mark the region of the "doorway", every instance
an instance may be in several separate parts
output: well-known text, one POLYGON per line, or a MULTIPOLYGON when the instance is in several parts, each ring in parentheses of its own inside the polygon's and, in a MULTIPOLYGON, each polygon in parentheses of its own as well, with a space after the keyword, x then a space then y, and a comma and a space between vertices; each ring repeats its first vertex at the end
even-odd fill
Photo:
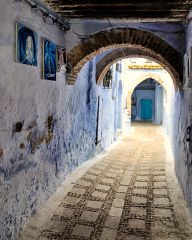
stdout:
POLYGON ((141 120, 149 121, 152 120, 152 100, 150 99, 142 99, 140 100, 141 112, 140 110, 141 114, 141 120))

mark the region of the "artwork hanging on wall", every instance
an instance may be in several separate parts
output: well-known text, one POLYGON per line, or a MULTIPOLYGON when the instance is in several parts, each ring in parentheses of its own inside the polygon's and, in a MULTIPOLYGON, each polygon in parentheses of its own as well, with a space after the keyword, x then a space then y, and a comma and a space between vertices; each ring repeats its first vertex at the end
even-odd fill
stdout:
POLYGON ((57 72, 60 72, 63 65, 64 66, 66 63, 66 52, 65 48, 58 46, 57 49, 57 72))
POLYGON ((37 57, 38 41, 38 37, 37 33, 36 33, 30 29, 25 27, 24 25, 17 23, 16 24, 16 61, 19 63, 35 66, 37 66, 37 57))
POLYGON ((51 80, 56 81, 56 74, 57 68, 56 63, 57 49, 56 44, 46 39, 43 39, 43 79, 47 80, 51 80))

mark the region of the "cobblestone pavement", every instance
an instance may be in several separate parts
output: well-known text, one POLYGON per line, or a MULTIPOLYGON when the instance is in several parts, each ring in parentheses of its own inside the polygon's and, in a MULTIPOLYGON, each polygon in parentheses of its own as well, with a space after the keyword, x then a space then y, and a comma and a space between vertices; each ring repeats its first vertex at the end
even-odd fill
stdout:
POLYGON ((190 227, 187 222, 186 215, 182 216, 183 212, 187 211, 185 208, 185 203, 181 196, 178 204, 177 200, 179 191, 172 182, 174 179, 166 174, 172 174, 166 170, 167 164, 167 156, 164 137, 159 127, 148 125, 144 126, 136 125, 133 132, 119 144, 108 153, 102 160, 90 167, 84 175, 76 181, 73 187, 67 194, 59 204, 55 212, 40 232, 37 238, 24 237, 21 239, 33 239, 46 240, 50 239, 61 240, 128 240, 188 240, 192 239, 192 235, 190 231, 190 227))

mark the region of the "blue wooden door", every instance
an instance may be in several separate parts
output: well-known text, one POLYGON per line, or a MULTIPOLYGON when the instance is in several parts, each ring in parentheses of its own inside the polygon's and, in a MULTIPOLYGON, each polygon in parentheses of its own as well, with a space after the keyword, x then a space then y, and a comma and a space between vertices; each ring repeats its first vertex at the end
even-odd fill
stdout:
POLYGON ((141 99, 141 120, 152 120, 152 100, 150 99, 141 99))

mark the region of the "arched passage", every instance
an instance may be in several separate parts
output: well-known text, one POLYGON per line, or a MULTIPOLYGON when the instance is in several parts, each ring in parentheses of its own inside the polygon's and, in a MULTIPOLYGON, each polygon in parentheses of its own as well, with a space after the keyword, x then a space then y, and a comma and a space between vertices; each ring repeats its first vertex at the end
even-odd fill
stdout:
POLYGON ((136 77, 132 83, 130 84, 127 93, 127 104, 126 102, 127 109, 129 116, 131 113, 131 96, 133 92, 137 85, 138 85, 142 82, 147 79, 153 79, 163 87, 165 91, 166 97, 172 98, 171 97, 174 91, 174 86, 171 77, 167 74, 166 78, 161 77, 159 74, 155 73, 147 73, 145 74, 141 74, 141 75, 136 77))
POLYGON ((147 78, 137 85, 134 89, 131 96, 131 118, 132 120, 141 121, 148 121, 152 122, 156 124, 160 124, 162 123, 163 109, 163 96, 164 98, 163 90, 163 86, 158 83, 155 79, 149 78, 147 78))
POLYGON ((144 48, 154 52, 158 57, 162 58, 165 63, 169 63, 171 71, 174 72, 179 86, 183 85, 182 84, 182 70, 183 62, 181 54, 177 51, 169 44, 164 40, 149 31, 131 28, 115 28, 102 31, 92 35, 88 39, 77 45, 72 49, 68 53, 68 63, 70 71, 71 71, 68 80, 68 84, 74 84, 78 74, 83 65, 93 57, 100 53, 110 49, 125 48, 133 46, 140 48, 144 47, 144 48))
MULTIPOLYGON (((131 58, 138 57, 145 58, 152 61, 162 65, 163 61, 163 59, 158 56, 156 56, 156 54, 149 50, 144 49, 138 49, 137 47, 133 47, 132 45, 132 47, 124 49, 124 51, 121 50, 123 49, 118 49, 114 50, 107 54, 99 61, 98 62, 96 66, 96 82, 97 84, 101 84, 103 80, 104 77, 109 69, 113 64, 119 60, 127 58, 131 58)), ((179 87, 180 83, 178 82, 177 75, 175 71, 172 72, 170 69, 169 63, 166 63, 164 62, 163 68, 171 75, 172 79, 175 89, 177 89, 179 87)), ((160 76, 156 77, 159 78, 159 77, 160 76)))

